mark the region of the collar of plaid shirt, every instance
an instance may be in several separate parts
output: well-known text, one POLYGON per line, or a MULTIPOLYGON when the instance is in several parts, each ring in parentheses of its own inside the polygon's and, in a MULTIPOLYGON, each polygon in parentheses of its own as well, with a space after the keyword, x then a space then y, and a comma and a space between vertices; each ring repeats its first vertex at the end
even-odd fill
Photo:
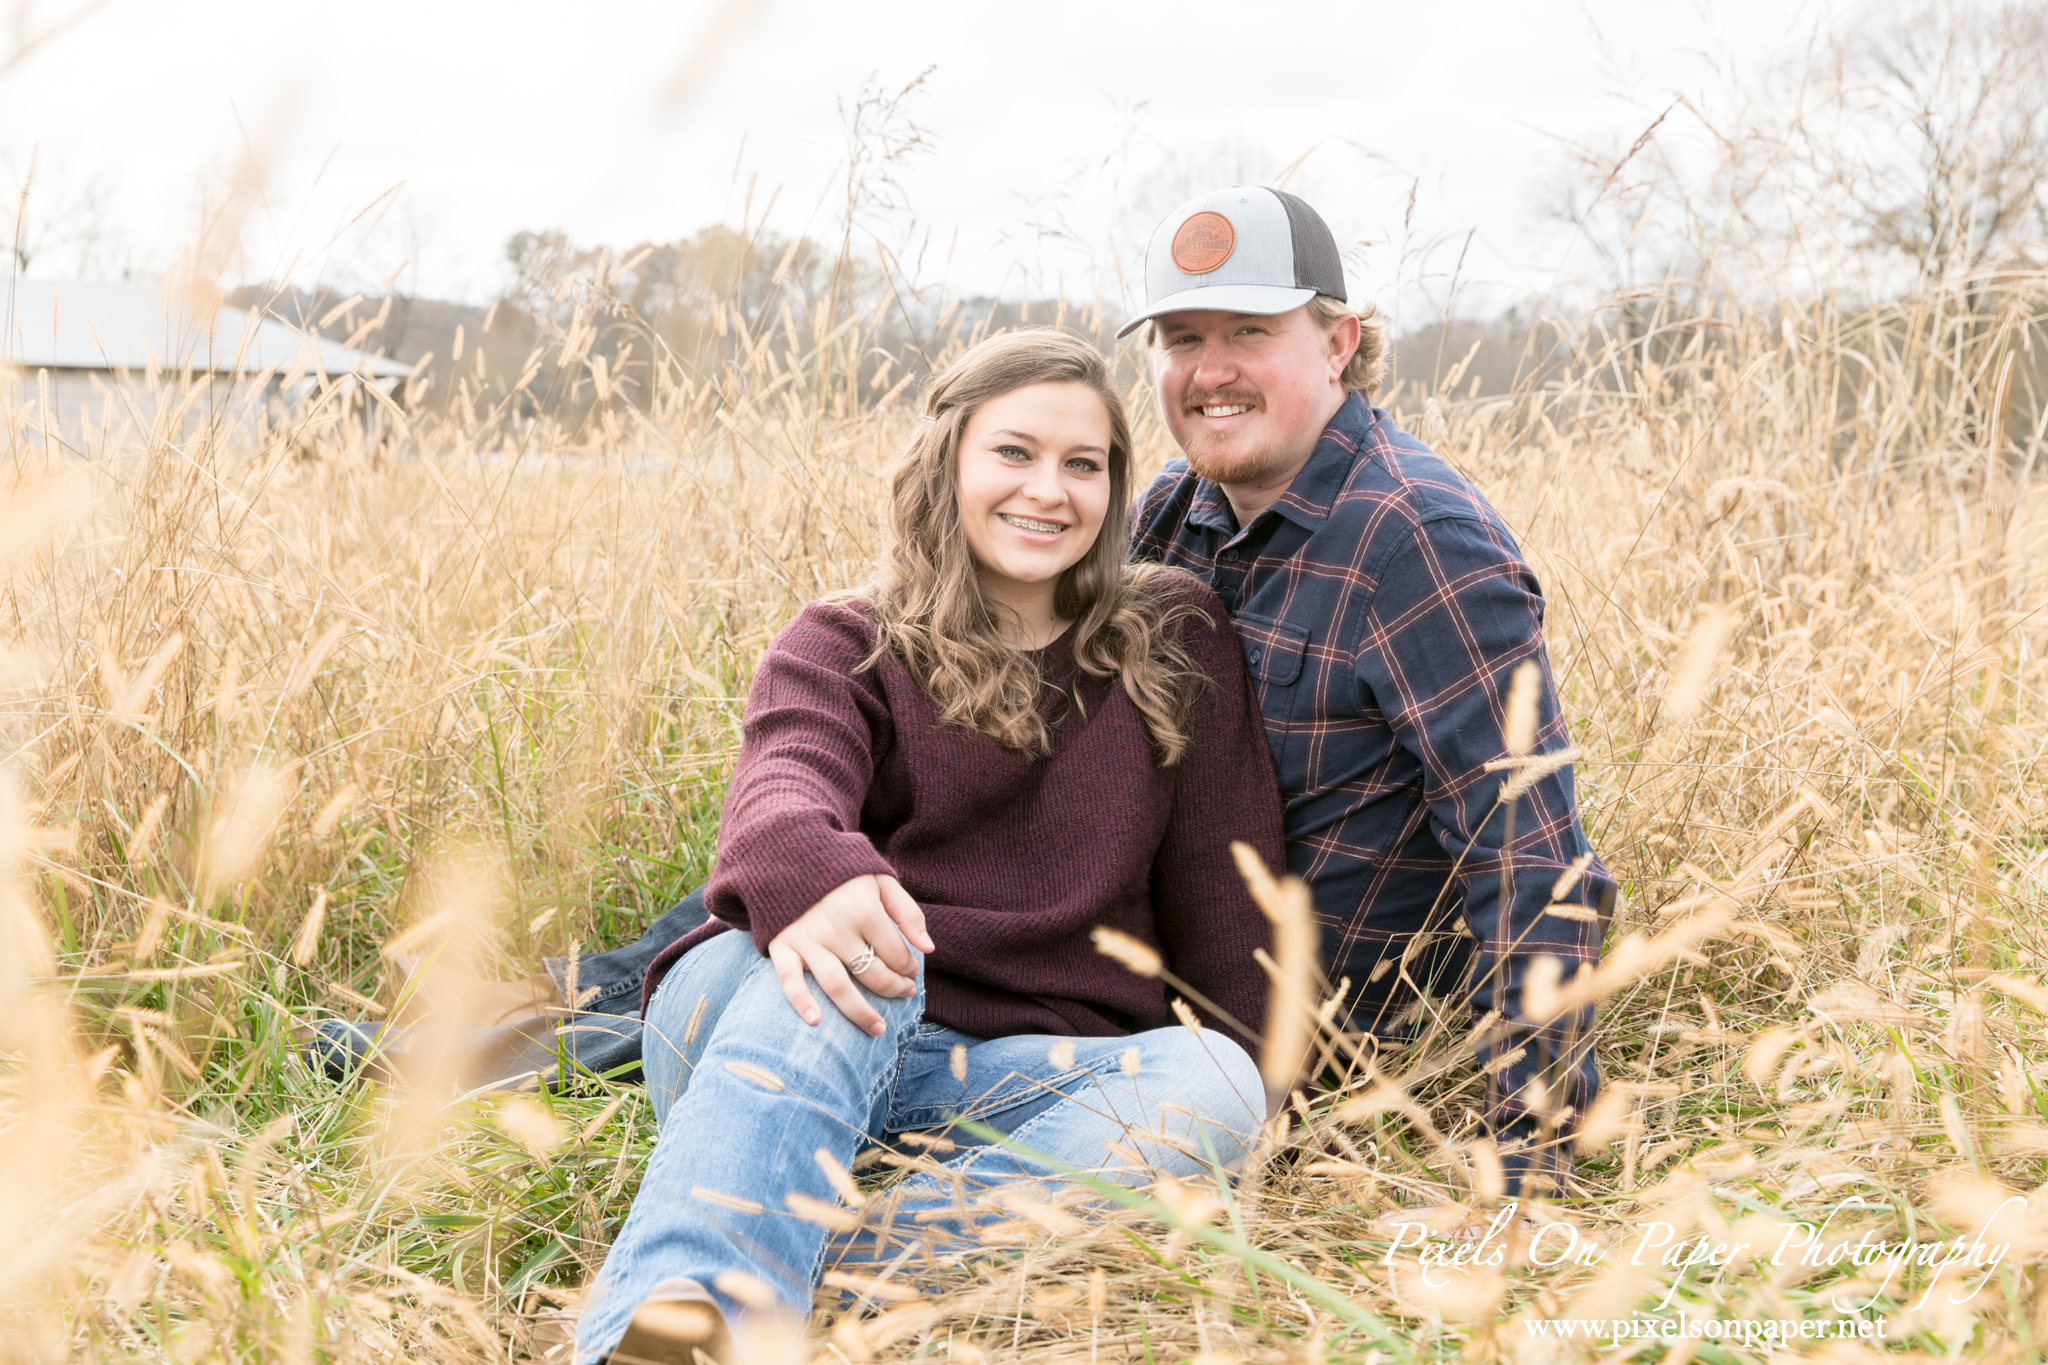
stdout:
POLYGON ((1536 954, 1560 956, 1567 972, 1598 959, 1605 915, 1574 918, 1545 913, 1553 899, 1610 908, 1614 883, 1586 840, 1569 765, 1535 783, 1508 811, 1501 801, 1504 715, 1509 676, 1527 658, 1542 667, 1537 754, 1567 747, 1543 641, 1541 588, 1499 514, 1466 478, 1356 393, 1338 411, 1307 464, 1268 511, 1240 528, 1221 488, 1172 460, 1142 496, 1133 519, 1133 556, 1184 567, 1210 583, 1235 619, 1285 800, 1289 868, 1313 888, 1330 979, 1347 981, 1352 1026, 1387 1037, 1412 1036, 1435 1020, 1460 1028, 1440 998, 1469 993, 1475 1015, 1509 1004, 1481 1050, 1488 1057, 1522 1048, 1523 1057, 1489 1074, 1489 1114, 1500 1128, 1542 1112, 1586 1111, 1598 1082, 1583 1045, 1589 1017, 1571 1017, 1539 1030, 1516 1024, 1522 977, 1536 954))

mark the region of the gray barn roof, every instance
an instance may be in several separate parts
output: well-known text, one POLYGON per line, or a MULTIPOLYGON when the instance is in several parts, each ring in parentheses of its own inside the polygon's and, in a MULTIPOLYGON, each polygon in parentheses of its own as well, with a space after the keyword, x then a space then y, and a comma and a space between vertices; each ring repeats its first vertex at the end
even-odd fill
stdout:
POLYGON ((298 370, 330 376, 348 374, 372 378, 401 377, 411 372, 406 364, 345 347, 271 317, 224 305, 213 310, 211 322, 172 291, 153 285, 90 285, 0 280, 0 362, 32 371, 36 368, 109 371, 190 368, 199 373, 278 375, 298 370), (12 317, 5 315, 10 288, 13 300, 12 317))

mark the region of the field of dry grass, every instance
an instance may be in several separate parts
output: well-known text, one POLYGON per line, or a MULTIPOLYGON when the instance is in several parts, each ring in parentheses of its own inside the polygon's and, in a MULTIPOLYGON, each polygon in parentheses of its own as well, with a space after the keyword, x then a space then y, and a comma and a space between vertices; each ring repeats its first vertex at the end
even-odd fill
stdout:
MULTIPOLYGON (((873 550, 880 475, 912 417, 904 392, 869 393, 856 373, 867 319, 820 316, 737 342, 716 367, 670 369, 626 404, 574 323, 547 358, 587 381, 597 406, 567 432, 486 395, 411 429, 316 413, 259 440, 191 405, 69 450, 44 442, 34 404, 2 415, 6 785, 0 919, 0 1360, 482 1360, 544 1355, 628 1204, 652 1134, 639 1092, 459 1097, 442 1081, 336 1090, 307 1076, 292 1049, 308 1020, 388 1009, 394 955, 437 946, 482 972, 523 975, 540 955, 618 943, 704 875, 752 659, 799 603, 860 577, 873 550)), ((1638 338, 1601 343, 1508 396, 1468 397, 1461 375, 1391 405, 1478 482, 1520 535, 1549 593, 1548 636, 1577 745, 1589 829, 1626 889, 1601 974, 1597 1048, 1612 1098, 1592 1116, 1569 1196, 1529 1212, 1615 1250, 1599 1263, 1531 1266, 1525 1225, 1501 1265, 1422 1274, 1412 1246, 1389 1256, 1403 1207, 1447 1233, 1492 1217, 1487 1165, 1470 1151, 1480 1084, 1459 1018, 1297 1108, 1234 1194, 1177 1189, 1079 1230, 1052 1216, 973 1266, 903 1271, 761 1358, 1114 1361, 1623 1358, 1535 1336, 1537 1320, 1625 1316, 1832 1321, 1850 1299, 1888 1317, 1888 1339, 1801 1349, 2021 1361, 2048 1344, 2048 524, 2038 433, 2007 420, 2015 356, 2040 343, 2048 281, 2016 275, 1970 291, 1930 289, 1876 311, 1719 305, 1638 338), (1853 1196, 1825 1235, 1933 1238, 1985 1229, 2011 1251, 1989 1276, 1931 1272, 1749 1259, 1683 1272, 1628 1256, 1649 1226, 1776 1247, 1775 1222, 1823 1219, 1853 1196)), ((1698 1360, 1761 1359, 1766 1348, 1698 1342, 1698 1360)), ((1144 422, 1147 458, 1168 453, 1156 419, 1144 422)))

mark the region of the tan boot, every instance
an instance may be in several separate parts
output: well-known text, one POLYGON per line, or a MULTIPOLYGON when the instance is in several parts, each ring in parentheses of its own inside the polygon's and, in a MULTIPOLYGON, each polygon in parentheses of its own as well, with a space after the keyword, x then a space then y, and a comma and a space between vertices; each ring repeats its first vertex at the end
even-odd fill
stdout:
POLYGON ((636 1310, 623 1337, 607 1358, 610 1365, 728 1365, 732 1360, 730 1337, 722 1314, 709 1293, 696 1280, 678 1276, 658 1283, 636 1310))

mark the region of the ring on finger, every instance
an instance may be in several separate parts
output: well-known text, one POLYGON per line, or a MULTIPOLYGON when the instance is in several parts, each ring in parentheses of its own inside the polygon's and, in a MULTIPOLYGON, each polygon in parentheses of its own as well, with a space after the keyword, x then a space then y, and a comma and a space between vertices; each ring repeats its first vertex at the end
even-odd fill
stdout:
POLYGON ((878 955, 871 946, 864 946, 863 951, 854 958, 846 962, 846 969, 850 976, 857 977, 875 965, 878 960, 878 955))

